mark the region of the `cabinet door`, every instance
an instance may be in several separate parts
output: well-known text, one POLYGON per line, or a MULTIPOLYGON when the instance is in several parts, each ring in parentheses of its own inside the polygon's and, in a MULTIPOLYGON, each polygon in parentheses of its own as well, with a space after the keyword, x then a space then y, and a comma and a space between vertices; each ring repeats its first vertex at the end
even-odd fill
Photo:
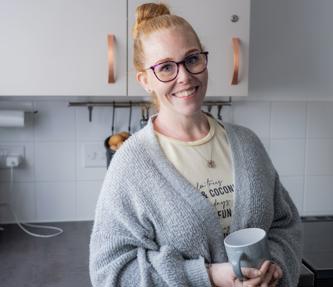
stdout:
POLYGON ((0 95, 82 95, 86 96, 113 95, 121 96, 126 94, 127 45, 126 0, 99 0, 95 1, 83 0, 0 0, 0 95), (108 33, 115 34, 115 83, 108 84, 108 33))
MULTIPOLYGON (((198 34, 206 50, 209 51, 208 64, 209 80, 207 96, 246 96, 248 93, 248 73, 249 51, 250 7, 250 1, 238 0, 208 0, 204 1, 182 0, 169 0, 164 2, 170 7, 172 13, 183 17, 188 20, 198 34), (234 51, 232 41, 234 37, 240 39, 239 55, 238 85, 231 85, 231 81, 234 73, 234 51), (231 21, 233 15, 237 15, 239 20, 236 23, 231 21)), ((129 76, 128 95, 145 95, 144 91, 135 81, 135 73, 132 62, 132 40, 130 37, 129 42, 129 76)), ((128 0, 128 8, 129 36, 133 26, 136 6, 146 1, 134 0, 128 0)))

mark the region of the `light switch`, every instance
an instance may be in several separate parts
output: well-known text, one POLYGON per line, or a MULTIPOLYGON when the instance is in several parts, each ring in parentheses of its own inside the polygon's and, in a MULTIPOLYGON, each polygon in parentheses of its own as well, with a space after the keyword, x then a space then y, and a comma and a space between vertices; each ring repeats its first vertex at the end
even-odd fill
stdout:
POLYGON ((87 143, 83 145, 83 166, 87 168, 105 167, 106 165, 106 152, 104 147, 103 144, 99 143, 87 143))

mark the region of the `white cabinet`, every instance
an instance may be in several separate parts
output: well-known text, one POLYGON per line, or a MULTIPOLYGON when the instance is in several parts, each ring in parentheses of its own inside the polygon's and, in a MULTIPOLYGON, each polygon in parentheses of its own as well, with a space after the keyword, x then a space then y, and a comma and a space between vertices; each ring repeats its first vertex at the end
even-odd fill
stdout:
MULTIPOLYGON (((165 2, 173 13, 183 17, 188 20, 198 34, 206 50, 209 51, 208 62, 209 81, 207 93, 207 96, 246 96, 248 93, 248 74, 249 52, 250 12, 250 1, 238 0, 208 0, 204 1, 182 0, 169 0, 165 2), (239 62, 238 81, 238 85, 231 85, 231 80, 234 73, 234 51, 232 43, 232 38, 238 38, 240 43, 238 57, 239 62), (231 22, 233 14, 239 20, 235 22, 231 22)), ((128 46, 129 64, 128 94, 134 96, 144 95, 144 91, 135 81, 135 72, 132 63, 132 40, 130 37, 128 46)), ((147 1, 137 0, 128 0, 128 24, 129 34, 130 36, 135 17, 135 10, 138 5, 147 1)))
POLYGON ((126 74, 127 66, 127 42, 126 1, 122 0, 29 0, 0 0, 0 95, 44 95, 85 96, 116 95, 114 96, 126 95, 127 78, 126 74), (108 51, 107 36, 111 32, 115 37, 116 82, 108 85, 108 51))
MULTIPOLYGON (((0 0, 0 96, 138 96, 142 96, 146 93, 135 80, 135 73, 132 61, 132 29, 137 5, 148 1, 128 0, 28 0, 0 0), (115 83, 108 83, 108 51, 107 38, 108 34, 113 34, 115 39, 114 55, 115 59, 115 83)), ((249 31, 250 0, 208 0, 204 1, 182 0, 170 0, 166 2, 174 13, 184 17, 193 25, 209 54, 209 84, 207 96, 239 96, 247 95, 248 87, 249 31), (234 67, 232 43, 232 37, 240 38, 239 68, 238 85, 230 85, 234 67), (236 14, 239 20, 233 24, 231 16, 236 14)))

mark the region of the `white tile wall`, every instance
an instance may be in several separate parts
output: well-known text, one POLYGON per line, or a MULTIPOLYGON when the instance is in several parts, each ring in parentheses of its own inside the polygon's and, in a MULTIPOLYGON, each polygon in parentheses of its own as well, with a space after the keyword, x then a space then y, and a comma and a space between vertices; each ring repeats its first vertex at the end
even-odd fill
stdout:
POLYGON ((36 197, 37 219, 39 221, 61 221, 72 220, 76 218, 76 184, 74 181, 70 181, 64 182, 59 181, 55 182, 36 182, 36 197))
MULTIPOLYGON (((25 147, 25 164, 14 171, 14 181, 13 204, 24 221, 54 221, 87 220, 93 219, 95 206, 106 171, 106 167, 84 168, 82 150, 85 143, 96 143, 101 145, 101 151, 104 152, 103 141, 111 133, 112 115, 112 108, 94 108, 92 117, 93 121, 89 122, 87 108, 70 108, 65 100, 44 100, 33 101, 38 113, 29 114, 25 128, 0 129, 0 144, 21 145, 25 147)), ((290 194, 301 214, 322 214, 333 213, 333 161, 333 102, 252 101, 233 101, 233 106, 222 108, 222 116, 224 121, 247 126, 257 134, 263 143, 281 177, 281 181, 290 194)), ((0 169, 0 203, 9 199, 9 170, 0 169)), ((115 116, 115 132, 128 129, 128 109, 117 109, 115 116)), ((132 121, 132 131, 138 130, 141 113, 140 108, 133 108, 132 121)), ((12 221, 11 214, 0 206, 0 222, 12 221)), ((214 107, 211 112, 215 116, 218 110, 214 107)))
POLYGON ((304 205, 304 214, 311 215, 316 214, 325 215, 332 214, 333 212, 332 196, 333 176, 307 176, 305 182, 304 205))
POLYGON ((80 181, 77 185, 77 220, 91 220, 94 216, 96 203, 99 195, 102 184, 101 181, 80 181))
POLYGON ((1 222, 12 222, 14 218, 8 210, 7 208, 8 207, 1 205, 6 203, 7 204, 11 201, 10 198, 10 190, 9 183, 0 183, 0 216, 1 222))
POLYGON ((286 139, 295 138, 305 138, 306 134, 306 104, 301 102, 272 102, 271 119, 271 138, 275 139, 276 138, 288 138, 286 139))
POLYGON ((35 116, 35 139, 37 142, 46 141, 75 141, 76 132, 75 111, 68 107, 68 103, 65 101, 41 101, 36 103, 36 108, 38 112, 35 116))
POLYGON ((309 138, 333 138, 333 102, 315 102, 308 104, 308 122, 307 129, 309 138))
POLYGON ((21 183, 16 183, 13 187, 13 209, 17 216, 19 220, 22 219, 29 221, 33 221, 36 220, 36 203, 35 188, 35 184, 30 182, 19 182, 21 183))
POLYGON ((75 180, 75 157, 76 159, 75 142, 40 142, 35 144, 35 173, 35 180, 38 181, 74 180, 75 180))
POLYGON ((273 162, 280 175, 290 175, 288 176, 302 175, 304 174, 305 152, 305 140, 291 139, 272 139, 270 146, 270 155, 273 162))
POLYGON ((232 107, 233 107, 233 122, 247 127, 251 129, 261 138, 269 138, 270 124, 270 103, 266 102, 235 102, 232 107))
POLYGON ((12 222, 16 222, 15 216, 12 214, 14 213, 19 221, 36 221, 36 203, 35 188, 35 184, 31 182, 21 182, 13 184, 11 189, 9 183, 4 183, 0 184, 0 195, 1 197, 0 202, 7 203, 11 203, 11 211, 9 211, 7 207, 0 207, 0 216, 3 221, 12 222))
POLYGON ((333 175, 333 138, 331 139, 309 139, 307 147, 307 160, 308 158, 306 169, 306 175, 333 175))

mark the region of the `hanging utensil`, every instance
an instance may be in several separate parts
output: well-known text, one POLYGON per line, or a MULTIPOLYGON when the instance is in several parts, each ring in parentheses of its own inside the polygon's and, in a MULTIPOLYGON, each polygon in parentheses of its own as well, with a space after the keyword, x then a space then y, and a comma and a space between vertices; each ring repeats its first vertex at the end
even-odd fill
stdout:
POLYGON ((113 107, 112 122, 111 131, 111 135, 106 138, 104 142, 104 146, 106 150, 106 165, 107 169, 115 152, 115 150, 110 147, 112 147, 110 138, 114 135, 114 122, 115 118, 116 106, 115 102, 113 102, 113 107))
POLYGON ((148 104, 146 107, 147 112, 146 116, 147 122, 149 120, 150 114, 150 107, 148 104))
POLYGON ((148 123, 149 115, 149 107, 145 105, 141 105, 141 113, 140 128, 143 128, 148 123))
POLYGON ((219 105, 217 106, 218 110, 217 116, 218 120, 222 121, 222 117, 221 112, 223 106, 221 105, 219 105))
POLYGON ((92 116, 93 106, 91 105, 88 106, 89 116, 89 122, 92 122, 92 116))
POLYGON ((129 114, 129 122, 128 129, 128 133, 131 134, 131 127, 132 113, 132 101, 130 101, 129 114))
POLYGON ((116 107, 115 106, 115 102, 113 102, 113 109, 112 120, 111 135, 115 134, 114 133, 114 125, 115 113, 116 107))

